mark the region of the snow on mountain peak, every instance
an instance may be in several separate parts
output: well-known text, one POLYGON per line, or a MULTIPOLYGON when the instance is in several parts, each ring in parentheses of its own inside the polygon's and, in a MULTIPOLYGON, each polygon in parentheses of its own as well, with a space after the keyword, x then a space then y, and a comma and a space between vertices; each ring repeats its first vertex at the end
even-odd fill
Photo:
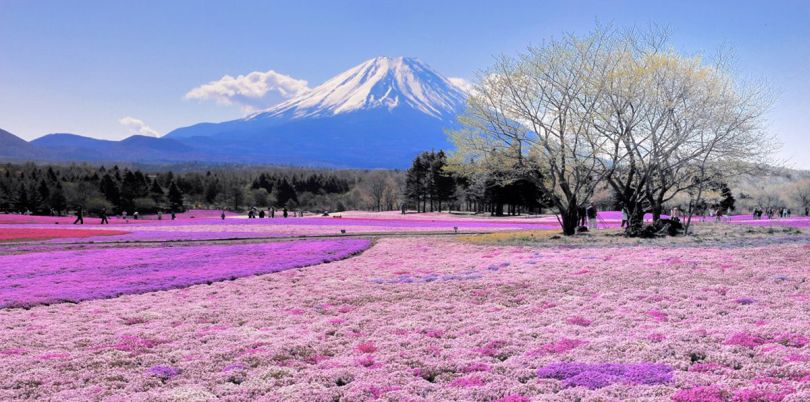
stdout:
POLYGON ((376 57, 335 76, 304 94, 286 101, 267 110, 250 116, 249 119, 260 118, 286 117, 293 119, 307 117, 324 117, 353 111, 382 108, 392 110, 402 107, 408 107, 439 119, 451 118, 462 109, 466 98, 465 93, 443 76, 418 59, 405 57, 376 57))

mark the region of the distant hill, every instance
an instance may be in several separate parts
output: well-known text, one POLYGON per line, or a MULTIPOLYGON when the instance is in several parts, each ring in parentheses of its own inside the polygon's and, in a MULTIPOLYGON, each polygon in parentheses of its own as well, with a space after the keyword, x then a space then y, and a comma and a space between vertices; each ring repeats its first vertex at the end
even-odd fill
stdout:
POLYGON ((33 160, 48 159, 45 152, 42 150, 9 132, 2 129, 0 129, 0 159, 8 161, 20 161, 33 160))
POLYGON ((194 148, 174 140, 135 135, 120 141, 101 140, 67 133, 59 133, 55 134, 49 134, 34 140, 30 144, 50 154, 52 160, 69 161, 96 161, 157 163, 192 161, 205 155, 195 152, 194 148))

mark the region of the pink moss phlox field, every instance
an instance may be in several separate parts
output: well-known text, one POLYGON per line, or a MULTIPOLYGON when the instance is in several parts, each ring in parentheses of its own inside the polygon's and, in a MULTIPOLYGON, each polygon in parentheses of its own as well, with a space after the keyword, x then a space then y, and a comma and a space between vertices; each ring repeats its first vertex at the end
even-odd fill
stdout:
MULTIPOLYGON (((201 285, 94 300, 1 310, 3 326, 0 339, 0 400, 245 400, 574 401, 810 401, 810 287, 810 247, 805 241, 725 246, 667 247, 630 247, 490 246, 457 242, 450 238, 382 238, 360 255, 323 265, 201 285)), ((183 266, 211 264, 229 272, 270 260, 275 250, 262 251, 259 244, 232 245, 183 266)), ((149 254, 120 248, 93 255, 98 249, 77 250, 138 270, 140 262, 156 263, 149 254)), ((79 264, 66 254, 60 257, 61 265, 79 264)), ((153 247, 181 254, 185 247, 153 247)))
POLYGON ((23 228, 9 227, 0 228, 0 242, 7 241, 42 240, 57 238, 81 238, 116 235, 123 235, 129 232, 118 230, 104 230, 82 229, 68 228, 64 229, 42 228, 33 228, 27 227, 23 228))
MULTIPOLYGON (((486 232, 516 230, 559 230, 559 224, 554 216, 523 218, 509 217, 463 216, 445 214, 351 213, 341 218, 316 216, 280 218, 248 219, 227 211, 225 221, 219 218, 220 210, 194 210, 178 215, 178 220, 171 221, 166 214, 162 221, 153 216, 147 216, 139 220, 111 217, 111 225, 99 225, 97 218, 87 218, 84 227, 102 230, 125 230, 128 234, 111 234, 87 238, 81 241, 110 242, 189 240, 231 239, 265 237, 288 237, 334 235, 344 232, 350 234, 377 233, 448 232, 486 232)), ((71 224, 73 217, 58 217, 0 214, 0 231, 22 226, 32 229, 60 230, 77 227, 71 224)), ((749 215, 736 215, 723 221, 735 224, 749 224, 759 226, 775 226, 810 227, 810 217, 766 220, 751 220, 749 215)), ((622 214, 616 211, 601 211, 598 220, 599 229, 619 228, 622 214)), ((53 243, 77 242, 77 238, 67 237, 47 241, 53 243)), ((695 223, 702 224, 702 218, 696 218, 695 223)), ((782 242, 780 238, 773 242, 782 242)))
MULTIPOLYGON (((12 214, 0 214, 0 224, 71 224, 75 220, 75 216, 50 216, 34 215, 12 214)), ((137 220, 132 217, 130 210, 130 215, 128 219, 122 219, 121 216, 109 216, 108 219, 111 224, 124 224, 128 222, 139 223, 160 223, 173 222, 170 218, 170 214, 164 214, 162 220, 158 220, 157 215, 143 215, 137 220)), ((221 210, 189 210, 185 212, 176 214, 176 222, 198 219, 220 219, 221 210)), ((92 225, 96 225, 100 224, 100 218, 88 216, 84 217, 85 224, 92 225)), ((226 217, 232 217, 238 214, 229 211, 225 211, 226 217)))
MULTIPOLYGON (((538 220, 526 221, 483 219, 395 219, 311 217, 299 218, 245 219, 192 218, 172 220, 129 220, 125 222, 118 219, 110 225, 86 225, 82 227, 100 230, 117 230, 118 233, 82 239, 82 241, 107 242, 189 240, 231 239, 236 238, 317 236, 324 235, 339 235, 343 230, 347 234, 417 232, 485 232, 528 229, 559 229, 558 223, 538 220), (128 234, 117 234, 124 229, 128 234)), ((20 224, 5 224, 0 218, 0 229, 26 227, 32 229, 63 230, 76 227, 76 225, 57 225, 44 223, 20 224)), ((75 242, 76 238, 61 238, 48 241, 52 243, 64 243, 75 242)), ((4 215, 24 217, 23 215, 4 215)))
POLYGON ((134 248, 116 249, 109 248, 87 250, 28 253, 0 256, 0 307, 21 307, 65 301, 75 302, 121 295, 176 288, 252 275, 274 272, 337 260, 366 249, 371 243, 365 239, 340 239, 336 240, 309 240, 256 244, 134 248))

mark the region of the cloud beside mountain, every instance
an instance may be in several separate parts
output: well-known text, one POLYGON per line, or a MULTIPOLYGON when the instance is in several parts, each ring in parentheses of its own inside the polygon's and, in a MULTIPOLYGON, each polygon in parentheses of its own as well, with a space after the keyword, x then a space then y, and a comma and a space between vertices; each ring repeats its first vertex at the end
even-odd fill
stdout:
POLYGON ((474 89, 474 85, 470 82, 463 78, 459 77, 448 77, 447 80, 456 87, 462 91, 467 94, 471 94, 474 89))
POLYGON ((124 126, 128 128, 131 134, 136 134, 154 137, 158 137, 159 133, 147 125, 141 120, 130 116, 127 116, 119 119, 119 123, 124 126))
POLYGON ((239 105, 245 113, 249 113, 265 109, 288 99, 302 95, 310 90, 307 81, 294 78, 290 76, 270 70, 263 72, 256 71, 236 76, 226 75, 218 80, 201 85, 190 90, 184 97, 188 100, 211 101, 224 105, 239 105))

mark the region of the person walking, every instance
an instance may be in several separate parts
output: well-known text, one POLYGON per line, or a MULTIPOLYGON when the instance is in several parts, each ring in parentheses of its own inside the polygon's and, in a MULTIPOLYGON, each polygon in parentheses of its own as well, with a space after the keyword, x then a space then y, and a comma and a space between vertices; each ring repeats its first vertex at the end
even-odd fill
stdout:
POLYGON ((586 207, 582 205, 581 205, 577 207, 577 216, 578 226, 586 226, 587 224, 586 207))
POLYGON ((265 212, 262 208, 259 212, 259 219, 261 219, 265 218, 265 212))
POLYGON ((275 216, 275 208, 271 208, 270 213, 270 218, 274 218, 275 216))
POLYGON ((83 212, 82 207, 78 207, 77 211, 76 212, 76 218, 73 223, 74 225, 77 224, 83 224, 83 212))
POLYGON ((225 220, 225 215, 226 217, 225 210, 222 210, 220 217, 221 217, 221 220, 225 220))
POLYGON ((106 208, 103 208, 100 214, 101 222, 100 224, 109 224, 108 218, 107 216, 107 212, 106 208))
POLYGON ((283 218, 287 218, 288 216, 288 211, 286 207, 284 207, 283 210, 283 218))
POLYGON ((173 222, 176 218, 176 214, 174 210, 172 210, 171 213, 171 219, 173 222))
POLYGON ((126 210, 122 211, 122 220, 127 220, 128 214, 126 210))
POLYGON ((138 220, 139 218, 139 212, 137 211, 136 210, 133 214, 133 218, 134 220, 138 220))
POLYGON ((586 213, 588 220, 588 227, 591 229, 597 229, 597 220, 598 212, 596 207, 591 203, 589 203, 586 209, 586 213))
POLYGON ((158 220, 162 220, 162 218, 163 214, 161 210, 158 210, 157 214, 158 220))
POLYGON ((621 213, 621 228, 623 228, 626 226, 630 227, 629 226, 629 214, 627 208, 624 206, 622 206, 621 213))

